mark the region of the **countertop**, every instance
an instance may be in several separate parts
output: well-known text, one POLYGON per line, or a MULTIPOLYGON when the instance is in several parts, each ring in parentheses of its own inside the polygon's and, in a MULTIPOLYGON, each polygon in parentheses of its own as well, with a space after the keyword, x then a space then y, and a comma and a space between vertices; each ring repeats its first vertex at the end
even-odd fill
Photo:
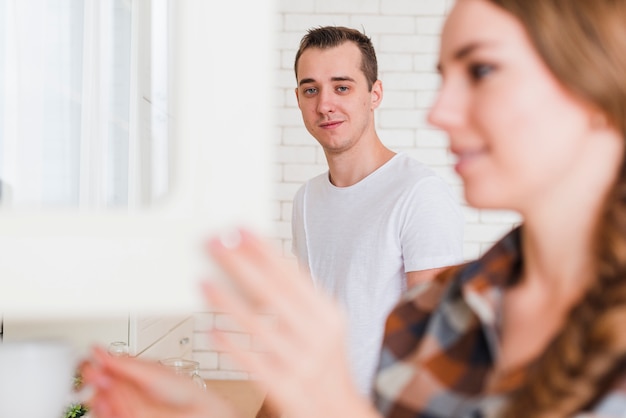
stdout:
POLYGON ((240 412, 242 418, 254 418, 261 405, 265 395, 265 391, 250 381, 244 380, 205 380, 207 385, 207 389, 221 397, 234 406, 240 412))

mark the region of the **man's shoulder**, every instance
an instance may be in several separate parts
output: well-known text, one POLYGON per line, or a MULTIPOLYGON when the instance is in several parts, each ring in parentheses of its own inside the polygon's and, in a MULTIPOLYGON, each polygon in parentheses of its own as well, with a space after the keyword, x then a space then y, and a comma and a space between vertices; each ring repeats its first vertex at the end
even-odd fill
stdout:
POLYGON ((394 164, 393 168, 396 173, 400 172, 405 175, 409 175, 413 179, 417 178, 436 177, 440 177, 431 167, 419 160, 413 157, 403 153, 399 153, 394 159, 394 164))
POLYGON ((398 154, 395 159, 393 168, 388 171, 386 181, 394 186, 404 190, 414 190, 414 191, 438 189, 446 190, 450 187, 443 178, 429 166, 422 162, 412 157, 405 154, 398 154))
POLYGON ((322 187, 329 183, 328 180, 328 171, 319 174, 307 180, 302 184, 298 188, 294 196, 295 199, 302 198, 308 189, 310 189, 313 187, 322 187))

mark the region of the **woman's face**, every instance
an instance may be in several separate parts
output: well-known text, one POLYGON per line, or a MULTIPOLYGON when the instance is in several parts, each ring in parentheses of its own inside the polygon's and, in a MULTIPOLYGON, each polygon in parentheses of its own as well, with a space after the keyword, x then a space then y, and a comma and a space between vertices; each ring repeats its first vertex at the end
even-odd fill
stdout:
POLYGON ((550 72, 533 47, 521 23, 509 13, 485 0, 458 0, 443 29, 439 62, 442 84, 438 97, 429 115, 429 122, 447 132, 452 153, 458 158, 455 168, 464 181, 467 202, 476 207, 513 209, 524 212, 527 207, 552 196, 555 189, 570 181, 571 174, 584 159, 589 147, 592 115, 597 115, 590 107, 564 89, 550 72))

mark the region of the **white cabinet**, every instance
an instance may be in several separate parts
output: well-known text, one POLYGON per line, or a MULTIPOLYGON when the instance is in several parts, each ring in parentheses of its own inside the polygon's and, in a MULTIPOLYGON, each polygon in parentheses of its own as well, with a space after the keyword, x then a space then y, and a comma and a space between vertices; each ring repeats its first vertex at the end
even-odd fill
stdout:
POLYGON ((13 318, 4 314, 3 321, 3 341, 8 342, 29 339, 60 339, 68 341, 76 348, 80 355, 87 354, 89 348, 96 344, 106 347, 113 341, 123 341, 129 344, 129 351, 131 355, 158 360, 163 358, 174 357, 191 358, 193 331, 193 318, 190 314, 175 316, 136 315, 129 315, 125 317, 105 318, 61 319, 57 318, 49 320, 13 318))

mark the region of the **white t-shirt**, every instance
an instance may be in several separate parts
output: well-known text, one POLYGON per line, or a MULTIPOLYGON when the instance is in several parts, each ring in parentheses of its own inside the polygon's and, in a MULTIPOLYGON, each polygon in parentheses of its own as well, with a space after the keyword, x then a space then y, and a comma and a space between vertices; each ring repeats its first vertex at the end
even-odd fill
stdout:
POLYGON ((456 264, 462 261, 464 219, 462 212, 448 185, 427 166, 403 154, 396 154, 391 160, 356 184, 348 187, 336 187, 330 183, 328 172, 312 178, 299 189, 294 199, 292 225, 294 253, 303 267, 308 268, 316 285, 330 292, 345 309, 349 327, 348 346, 355 380, 362 394, 369 396, 379 356, 386 317, 406 288, 406 272, 423 270, 456 264))

